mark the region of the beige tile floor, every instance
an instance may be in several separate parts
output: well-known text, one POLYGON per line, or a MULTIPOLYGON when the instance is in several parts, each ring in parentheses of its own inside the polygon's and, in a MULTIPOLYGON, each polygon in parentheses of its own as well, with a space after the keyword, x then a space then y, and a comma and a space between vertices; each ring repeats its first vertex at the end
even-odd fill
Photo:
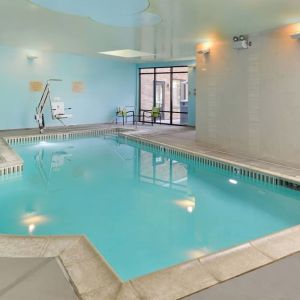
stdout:
POLYGON ((70 283, 67 279, 60 263, 54 258, 0 258, 0 299, 3 300, 56 300, 76 300, 80 299, 76 295, 70 283))

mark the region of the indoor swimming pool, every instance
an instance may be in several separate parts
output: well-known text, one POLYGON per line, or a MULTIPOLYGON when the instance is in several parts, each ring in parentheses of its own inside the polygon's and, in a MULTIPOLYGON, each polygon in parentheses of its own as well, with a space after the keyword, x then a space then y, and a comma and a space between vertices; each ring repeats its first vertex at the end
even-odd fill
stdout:
POLYGON ((131 279, 189 260, 252 240, 292 226, 300 223, 300 192, 294 190, 253 179, 221 169, 202 164, 177 155, 169 155, 164 152, 146 147, 118 136, 109 135, 102 137, 92 137, 72 140, 40 142, 14 146, 15 151, 25 160, 24 174, 0 176, 0 233, 5 234, 30 235, 86 235, 123 280, 131 279))

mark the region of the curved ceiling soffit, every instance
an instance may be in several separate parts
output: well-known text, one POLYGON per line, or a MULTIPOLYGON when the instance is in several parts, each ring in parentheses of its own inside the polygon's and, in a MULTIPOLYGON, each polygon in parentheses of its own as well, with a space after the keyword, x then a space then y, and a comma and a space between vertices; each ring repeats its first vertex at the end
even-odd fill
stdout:
POLYGON ((84 17, 88 17, 98 23, 101 23, 106 25, 122 27, 133 27, 152 26, 161 22, 160 16, 156 14, 148 12, 147 11, 150 6, 149 0, 100 0, 102 1, 96 0, 30 0, 31 3, 55 12, 84 17), (88 1, 89 5, 86 5, 88 1))

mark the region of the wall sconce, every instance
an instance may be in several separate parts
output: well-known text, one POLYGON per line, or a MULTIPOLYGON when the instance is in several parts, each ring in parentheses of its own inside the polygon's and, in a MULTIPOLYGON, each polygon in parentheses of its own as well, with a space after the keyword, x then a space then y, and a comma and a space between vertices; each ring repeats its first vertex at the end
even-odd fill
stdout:
POLYGON ((204 49, 200 49, 197 53, 199 54, 206 55, 210 54, 210 48, 202 48, 204 49))
POLYGON ((203 42, 199 44, 197 53, 199 54, 206 55, 210 54, 211 48, 211 42, 209 41, 205 41, 207 42, 203 42))
POLYGON ((27 58, 29 61, 33 61, 39 58, 37 57, 39 56, 33 55, 28 54, 27 57, 27 58))
POLYGON ((297 32, 291 35, 289 36, 293 39, 295 39, 300 40, 300 32, 297 32))

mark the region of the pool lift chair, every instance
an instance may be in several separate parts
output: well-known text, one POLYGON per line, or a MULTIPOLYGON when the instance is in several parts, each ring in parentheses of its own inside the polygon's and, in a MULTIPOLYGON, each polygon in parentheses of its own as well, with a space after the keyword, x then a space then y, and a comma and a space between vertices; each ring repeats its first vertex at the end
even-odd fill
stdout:
POLYGON ((42 96, 36 109, 35 120, 37 121, 40 132, 42 134, 44 130, 45 126, 44 112, 45 106, 48 100, 50 101, 52 119, 55 119, 62 123, 65 127, 66 126, 63 121, 63 119, 69 118, 73 116, 71 114, 67 114, 66 115, 65 110, 69 110, 72 108, 65 108, 64 102, 60 101, 60 98, 57 97, 52 100, 51 98, 50 85, 51 82, 56 82, 63 81, 60 79, 49 79, 44 89, 42 96))

